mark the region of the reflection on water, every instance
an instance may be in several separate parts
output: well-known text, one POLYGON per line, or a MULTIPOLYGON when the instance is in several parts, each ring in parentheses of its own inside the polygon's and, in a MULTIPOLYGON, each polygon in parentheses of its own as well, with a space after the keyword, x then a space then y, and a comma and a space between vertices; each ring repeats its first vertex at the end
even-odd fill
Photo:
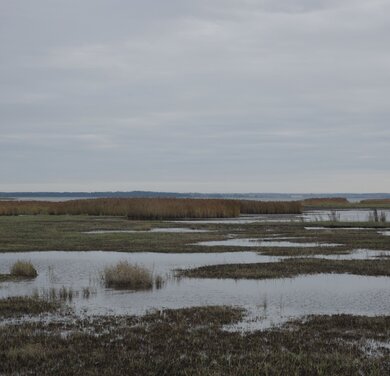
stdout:
POLYGON ((379 233, 382 235, 386 236, 390 236, 390 231, 380 231, 379 233))
POLYGON ((302 248, 319 247, 333 247, 340 246, 340 244, 329 243, 307 242, 294 242, 283 240, 278 240, 242 238, 237 238, 233 239, 229 239, 217 241, 209 241, 199 242, 195 245, 206 246, 226 246, 249 247, 298 247, 302 248))
MULTIPOLYGON (((302 217, 304 221, 312 222, 315 221, 326 221, 335 220, 343 222, 364 222, 372 220, 373 211, 369 209, 355 209, 353 210, 318 210, 308 211, 303 214, 302 217)), ((383 212, 384 217, 388 220, 390 219, 390 210, 386 209, 387 210, 378 210, 379 217, 383 212)))
POLYGON ((142 314, 153 309, 178 308, 207 305, 227 305, 242 306, 248 310, 249 316, 242 326, 265 327, 309 314, 331 314, 342 313, 372 315, 386 314, 390 313, 390 277, 363 277, 350 275, 322 274, 285 279, 263 280, 203 279, 189 278, 175 279, 172 272, 175 269, 215 264, 236 263, 271 262, 278 261, 280 257, 265 256, 252 252, 203 253, 181 254, 97 252, 52 252, 6 253, 0 254, 0 273, 7 273, 11 264, 18 259, 31 260, 40 274, 34 281, 8 282, 0 284, 0 297, 32 294, 37 291, 48 291, 52 288, 59 289, 63 287, 80 293, 73 294, 71 303, 77 314, 142 314), (133 291, 107 289, 101 284, 100 273, 105 266, 121 260, 126 260, 149 267, 157 274, 165 275, 167 280, 163 288, 149 291, 133 291), (88 288, 92 292, 87 300, 82 292, 88 288))

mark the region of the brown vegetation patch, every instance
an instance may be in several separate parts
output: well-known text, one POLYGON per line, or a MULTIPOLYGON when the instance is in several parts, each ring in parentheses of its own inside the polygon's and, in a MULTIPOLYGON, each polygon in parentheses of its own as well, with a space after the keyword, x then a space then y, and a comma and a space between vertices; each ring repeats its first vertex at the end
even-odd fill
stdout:
POLYGON ((194 218, 217 218, 238 217, 240 213, 251 214, 278 214, 301 213, 301 204, 298 202, 265 202, 246 200, 200 199, 177 199, 155 198, 102 198, 100 199, 93 199, 73 200, 62 202, 38 201, 0 201, 0 215, 36 215, 40 214, 59 215, 66 215, 123 216, 133 219, 171 219, 194 218))

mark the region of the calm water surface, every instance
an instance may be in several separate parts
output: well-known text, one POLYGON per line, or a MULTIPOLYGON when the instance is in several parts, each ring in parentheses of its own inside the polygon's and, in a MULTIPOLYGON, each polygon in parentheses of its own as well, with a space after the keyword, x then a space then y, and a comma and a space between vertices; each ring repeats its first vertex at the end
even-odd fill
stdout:
POLYGON ((195 229, 187 228, 152 228, 154 229, 146 230, 138 230, 140 231, 134 230, 101 230, 87 231, 83 233, 90 234, 95 234, 116 233, 200 233, 211 232, 208 230, 195 229))
POLYGON ((248 247, 297 247, 301 248, 320 247, 335 247, 341 244, 326 243, 310 242, 294 242, 282 239, 286 238, 280 238, 280 240, 274 239, 271 240, 267 239, 243 238, 238 238, 234 239, 229 239, 217 241, 207 241, 195 243, 196 245, 205 246, 225 246, 248 247))
MULTIPOLYGON (((76 313, 81 315, 128 314, 143 314, 152 309, 178 308, 207 305, 229 305, 245 307, 248 311, 248 316, 245 321, 234 328, 246 329, 263 328, 309 314, 333 314, 342 313, 372 315, 390 314, 390 277, 365 277, 342 274, 324 274, 284 279, 264 280, 253 280, 173 278, 173 269, 215 264, 234 263, 275 262, 282 258, 260 255, 254 252, 202 253, 180 254, 100 252, 48 252, 0 253, 0 273, 7 273, 11 265, 18 259, 31 260, 38 270, 39 276, 33 281, 0 283, 0 297, 32 294, 37 291, 41 293, 50 288, 58 289, 63 286, 79 291, 88 286, 93 292, 89 299, 84 299, 81 294, 73 299, 72 304, 76 313), (126 260, 149 267, 157 274, 163 275, 168 279, 162 289, 134 292, 125 290, 119 291, 105 288, 101 283, 100 274, 104 267, 122 260, 126 260)), ((359 258, 362 252, 357 252, 359 258)))
MULTIPOLYGON (((335 217, 338 221, 353 222, 364 222, 370 220, 370 216, 374 211, 367 209, 355 209, 353 210, 318 210, 306 211, 302 214, 290 214, 282 215, 278 214, 262 215, 245 215, 235 218, 218 219, 196 220, 192 220, 170 221, 177 223, 183 223, 194 224, 198 223, 209 224, 244 224, 260 222, 307 222, 330 221, 335 217)), ((390 221, 390 212, 389 208, 384 210, 378 210, 379 214, 383 212, 385 214, 387 221, 390 221)))

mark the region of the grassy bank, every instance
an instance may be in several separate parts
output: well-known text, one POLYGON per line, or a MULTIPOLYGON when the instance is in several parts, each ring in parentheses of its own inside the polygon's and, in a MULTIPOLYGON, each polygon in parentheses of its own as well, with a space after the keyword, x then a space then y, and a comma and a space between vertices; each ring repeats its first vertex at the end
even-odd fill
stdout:
POLYGON ((205 266, 193 269, 180 271, 179 275, 188 277, 205 278, 223 278, 246 279, 265 279, 294 277, 300 275, 327 273, 345 273, 358 275, 375 276, 390 276, 390 259, 374 260, 331 260, 308 258, 288 259, 279 262, 246 264, 230 264, 205 266))
POLYGON ((178 310, 169 310, 141 317, 104 317, 83 321, 70 321, 66 323, 53 325, 42 323, 0 327, 0 373, 4 375, 33 373, 42 374, 74 375, 78 374, 99 375, 135 374, 150 375, 292 375, 383 375, 388 373, 390 365, 390 352, 379 346, 373 353, 370 349, 371 341, 389 341, 390 317, 355 317, 346 315, 334 316, 314 316, 305 322, 293 322, 281 328, 245 334, 223 331, 221 326, 237 322, 245 314, 241 310, 227 307, 204 307, 178 310))

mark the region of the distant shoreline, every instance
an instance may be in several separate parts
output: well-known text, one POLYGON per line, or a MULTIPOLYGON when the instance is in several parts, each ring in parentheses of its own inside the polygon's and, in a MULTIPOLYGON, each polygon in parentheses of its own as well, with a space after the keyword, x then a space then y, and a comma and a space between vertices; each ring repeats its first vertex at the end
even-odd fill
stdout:
POLYGON ((165 198, 212 198, 235 199, 247 199, 269 201, 287 201, 302 200, 311 198, 338 197, 344 197, 353 202, 368 199, 390 199, 390 193, 204 193, 190 192, 186 193, 172 192, 136 191, 119 191, 115 192, 109 191, 102 191, 100 192, 4 192, 0 193, 0 200, 8 200, 13 199, 26 200, 30 199, 35 200, 66 199, 105 198, 150 198, 154 197, 165 198))

